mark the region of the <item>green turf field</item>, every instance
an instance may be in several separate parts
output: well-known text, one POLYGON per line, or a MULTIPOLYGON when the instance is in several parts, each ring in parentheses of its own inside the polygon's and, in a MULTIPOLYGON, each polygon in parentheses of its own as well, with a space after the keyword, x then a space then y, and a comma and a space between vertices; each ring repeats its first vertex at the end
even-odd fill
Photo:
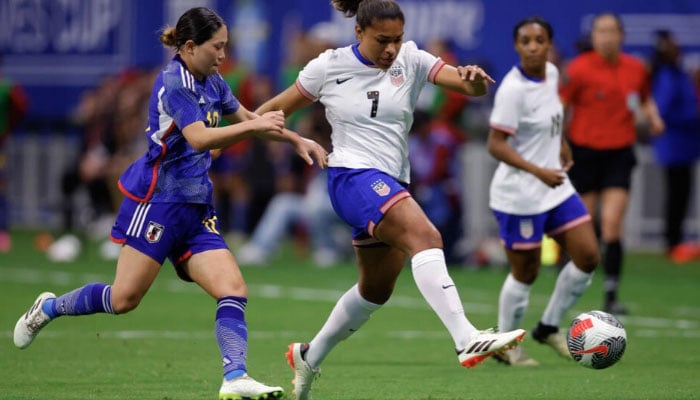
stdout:
MULTIPOLYGON (((522 345, 542 366, 526 369, 503 366, 491 360, 470 371, 458 365, 449 335, 421 298, 407 269, 399 280, 394 296, 356 335, 336 348, 323 365, 323 374, 314 387, 315 400, 358 399, 700 399, 700 352, 696 347, 700 339, 700 264, 676 266, 656 254, 629 254, 625 263, 626 272, 621 293, 632 314, 624 319, 629 342, 623 360, 607 370, 589 370, 557 357, 554 352, 527 337, 522 345)), ((137 311, 121 316, 98 315, 62 318, 51 323, 28 349, 18 351, 12 343, 12 330, 17 319, 43 290, 61 294, 90 281, 112 281, 113 263, 100 260, 91 247, 73 264, 52 264, 31 247, 31 233, 16 233, 13 252, 0 256, 0 399, 24 400, 33 399, 159 399, 216 399, 222 376, 219 355, 213 334, 214 302, 195 286, 178 280, 168 263, 137 311)), ((315 269, 294 251, 288 251, 267 268, 243 268, 250 292, 247 316, 249 327, 249 373, 262 382, 283 386, 291 399, 291 371, 283 358, 288 342, 309 340, 323 322, 336 300, 356 279, 356 269, 350 264, 331 269, 315 269)), ((495 325, 498 294, 505 272, 501 270, 451 268, 452 277, 457 284, 470 320, 481 329, 495 325)), ((531 329, 544 308, 555 278, 555 270, 546 268, 534 286, 524 328, 531 329)), ((579 312, 601 307, 601 274, 597 275, 592 286, 566 319, 579 312)))

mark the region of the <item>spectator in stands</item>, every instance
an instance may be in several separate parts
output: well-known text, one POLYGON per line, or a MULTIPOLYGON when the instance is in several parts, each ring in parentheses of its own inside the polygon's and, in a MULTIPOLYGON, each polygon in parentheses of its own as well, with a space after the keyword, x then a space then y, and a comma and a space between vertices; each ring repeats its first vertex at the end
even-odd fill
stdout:
POLYGON ((115 259, 120 248, 108 240, 106 234, 111 226, 116 208, 123 197, 115 184, 123 169, 147 150, 141 135, 147 116, 145 112, 152 83, 155 76, 153 72, 129 68, 116 75, 106 77, 97 87, 85 91, 73 115, 74 122, 82 129, 82 148, 77 159, 63 172, 61 180, 62 196, 62 218, 59 238, 48 247, 47 255, 50 260, 58 262, 71 262, 81 253, 81 235, 94 240, 103 240, 100 251, 106 259, 115 259), (89 200, 88 207, 79 209, 76 198, 80 190, 86 190, 89 200))
MULTIPOLYGON (((252 195, 251 186, 246 176, 246 172, 252 162, 252 149, 254 144, 252 140, 245 140, 234 144, 223 150, 220 156, 213 160, 209 175, 213 182, 214 190, 214 201, 217 209, 222 231, 230 245, 234 246, 240 243, 247 235, 250 223, 250 206, 252 195)), ((220 73, 242 105, 248 109, 255 109, 254 95, 256 82, 256 76, 246 65, 235 57, 235 38, 231 35, 226 51, 227 55, 225 62, 220 68, 220 73)), ((228 125, 224 119, 220 126, 228 125)))
MULTIPOLYGON (((268 204, 261 218, 255 227, 251 239, 237 253, 237 258, 241 265, 266 265, 274 255, 285 237, 289 234, 297 234, 300 229, 311 237, 310 238, 313 265, 324 268, 333 266, 348 254, 346 245, 350 238, 350 231, 334 211, 331 203, 326 182, 327 176, 326 171, 313 168, 305 170, 304 187, 302 191, 285 190, 278 192, 268 204)), ((298 123, 298 130, 324 147, 330 149, 330 127, 325 118, 324 109, 319 103, 315 103, 298 123)))
POLYGON ((636 163, 634 148, 636 137, 635 113, 638 109, 645 115, 651 134, 658 134, 665 129, 651 93, 647 70, 642 62, 622 52, 624 31, 621 19, 612 13, 604 13, 594 17, 591 34, 592 51, 584 52, 572 60, 565 70, 560 92, 564 105, 569 111, 568 132, 574 163, 568 174, 576 189, 581 195, 590 214, 599 219, 601 239, 604 245, 603 265, 605 274, 603 310, 617 314, 624 314, 628 311, 618 300, 618 291, 623 262, 623 222, 629 200, 629 191, 632 172, 636 163))
POLYGON ((28 102, 27 97, 22 87, 18 84, 7 78, 3 77, 0 70, 0 253, 6 253, 10 251, 12 244, 9 232, 10 224, 9 206, 8 202, 7 193, 9 184, 8 180, 7 163, 5 149, 7 145, 9 135, 18 124, 27 110, 28 106, 28 102))
POLYGON ((664 212, 666 253, 674 262, 681 263, 700 258, 700 245, 693 243, 684 243, 683 223, 688 211, 694 180, 694 169, 697 161, 700 157, 700 119, 698 101, 690 75, 681 66, 681 50, 671 32, 664 30, 656 32, 656 39, 651 64, 652 93, 665 124, 666 128, 663 134, 653 139, 652 143, 657 162, 663 169, 666 190, 664 212))
POLYGON ((459 158, 461 142, 442 122, 434 121, 430 114, 424 111, 415 110, 413 125, 408 139, 409 153, 409 159, 411 166, 411 180, 410 191, 427 216, 442 234, 445 256, 448 263, 453 263, 463 261, 456 246, 462 236, 462 188, 459 171, 461 167, 459 158))
MULTIPOLYGON (((278 143, 255 140, 250 140, 235 145, 231 150, 245 148, 245 158, 238 158, 237 170, 230 169, 225 175, 215 167, 220 161, 215 162, 212 176, 215 181, 215 189, 218 181, 229 187, 219 191, 233 199, 231 224, 232 230, 227 236, 231 246, 237 246, 250 234, 249 246, 239 254, 243 264, 261 264, 267 262, 268 257, 262 257, 261 248, 271 250, 265 255, 273 255, 270 237, 284 237, 284 226, 289 225, 293 219, 299 223, 291 225, 305 226, 305 222, 314 223, 314 218, 306 218, 307 211, 298 210, 301 214, 291 211, 300 205, 286 201, 295 197, 313 195, 305 190, 307 185, 311 184, 308 174, 309 170, 289 150, 288 146, 282 146, 278 143), (287 222, 266 224, 263 219, 272 215, 287 215, 287 222), (273 234, 260 236, 260 232, 276 232, 273 234), (261 241, 262 236, 268 238, 261 241)), ((287 53, 282 70, 282 85, 286 86, 294 82, 299 71, 308 61, 330 46, 326 39, 314 32, 299 32, 288 36, 286 44, 287 53)), ((249 80, 237 85, 245 96, 241 103, 253 110, 273 95, 273 82, 268 76, 250 75, 249 80)), ((307 119, 308 110, 303 110, 285 118, 289 128, 306 134, 305 129, 299 129, 298 125, 307 119)), ((320 257, 324 264, 333 264, 332 257, 320 257)), ((312 237, 312 248, 315 242, 312 237)))

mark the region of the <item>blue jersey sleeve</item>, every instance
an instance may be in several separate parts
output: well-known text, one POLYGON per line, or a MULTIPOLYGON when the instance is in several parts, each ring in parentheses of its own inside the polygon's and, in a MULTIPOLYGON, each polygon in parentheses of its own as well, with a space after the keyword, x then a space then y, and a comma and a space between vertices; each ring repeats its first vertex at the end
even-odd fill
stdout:
POLYGON ((182 86, 171 88, 166 87, 165 92, 162 99, 164 110, 167 114, 173 118, 177 127, 181 130, 185 127, 197 121, 204 121, 206 125, 206 117, 199 106, 196 94, 191 90, 182 86))

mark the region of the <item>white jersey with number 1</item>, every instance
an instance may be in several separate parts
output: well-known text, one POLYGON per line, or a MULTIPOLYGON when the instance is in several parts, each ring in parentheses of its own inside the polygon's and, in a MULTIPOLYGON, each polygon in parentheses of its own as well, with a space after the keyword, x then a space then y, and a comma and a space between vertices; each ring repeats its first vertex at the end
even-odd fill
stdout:
MULTIPOLYGON (((561 169, 560 155, 563 112, 563 107, 558 95, 558 70, 552 63, 546 63, 546 79, 540 80, 526 76, 516 65, 508 72, 496 92, 494 104, 490 119, 491 128, 510 134, 509 143, 523 158, 539 166, 554 169, 561 169)), ((530 215, 542 213, 556 207, 572 195, 576 191, 568 178, 559 187, 551 188, 530 173, 501 162, 493 176, 490 188, 490 207, 495 210, 516 215, 530 215)))
POLYGON ((296 83, 297 87, 308 99, 320 101, 325 107, 327 119, 332 128, 333 151, 329 156, 329 166, 351 168, 375 168, 386 173, 402 182, 410 183, 407 137, 413 121, 413 114, 419 94, 426 82, 433 83, 438 72, 445 64, 442 60, 418 48, 414 42, 408 40, 402 46, 392 66, 385 70, 378 68, 362 56, 355 45, 325 51, 307 64, 300 73, 296 83))

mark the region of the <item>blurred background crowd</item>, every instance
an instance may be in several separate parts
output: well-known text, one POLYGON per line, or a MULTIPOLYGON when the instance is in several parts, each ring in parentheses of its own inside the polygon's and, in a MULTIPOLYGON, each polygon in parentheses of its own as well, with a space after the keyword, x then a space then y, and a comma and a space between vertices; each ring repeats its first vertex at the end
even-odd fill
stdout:
MULTIPOLYGON (((44 0, 40 1, 0 0, 0 252, 12 251, 12 229, 38 230, 37 245, 53 261, 70 261, 78 257, 86 240, 100 243, 101 256, 113 259, 119 252, 106 238, 121 196, 115 184, 122 169, 146 150, 144 129, 152 80, 171 54, 158 43, 157 32, 189 7, 203 5, 218 10, 230 25, 231 36, 228 62, 220 71, 242 104, 251 110, 293 82, 303 65, 326 49, 352 43, 352 19, 344 19, 324 1, 184 0, 44 0)), ((498 82, 516 61, 509 27, 526 16, 541 15, 551 22, 556 32, 551 60, 561 68, 574 56, 590 49, 587 37, 591 16, 604 11, 616 12, 626 25, 625 50, 648 63, 656 101, 666 119, 695 131, 683 141, 651 139, 639 123, 638 166, 626 223, 627 248, 664 250, 665 221, 672 218, 684 220, 681 241, 697 241, 700 236, 699 155, 689 143, 700 143, 698 96, 700 92, 700 3, 690 0, 636 2, 593 0, 576 4, 545 0, 525 4, 508 0, 399 0, 407 18, 405 40, 413 40, 452 65, 480 63, 498 82), (687 200, 688 212, 682 215, 665 211, 667 184, 687 200), (682 116, 680 98, 696 101, 682 116), (679 83, 668 83, 676 74, 679 83)), ((241 265, 264 265, 284 243, 294 243, 294 250, 309 256, 317 266, 328 267, 350 257, 349 230, 336 217, 327 198, 324 172, 304 164, 288 145, 250 140, 228 148, 211 169, 220 224, 241 265)), ((488 183, 496 164, 484 148, 492 97, 474 99, 448 93, 427 85, 421 97, 410 139, 413 195, 442 233, 450 265, 484 265, 505 262, 488 207, 488 183)), ((330 130, 320 104, 288 120, 288 127, 329 147, 330 130)))

